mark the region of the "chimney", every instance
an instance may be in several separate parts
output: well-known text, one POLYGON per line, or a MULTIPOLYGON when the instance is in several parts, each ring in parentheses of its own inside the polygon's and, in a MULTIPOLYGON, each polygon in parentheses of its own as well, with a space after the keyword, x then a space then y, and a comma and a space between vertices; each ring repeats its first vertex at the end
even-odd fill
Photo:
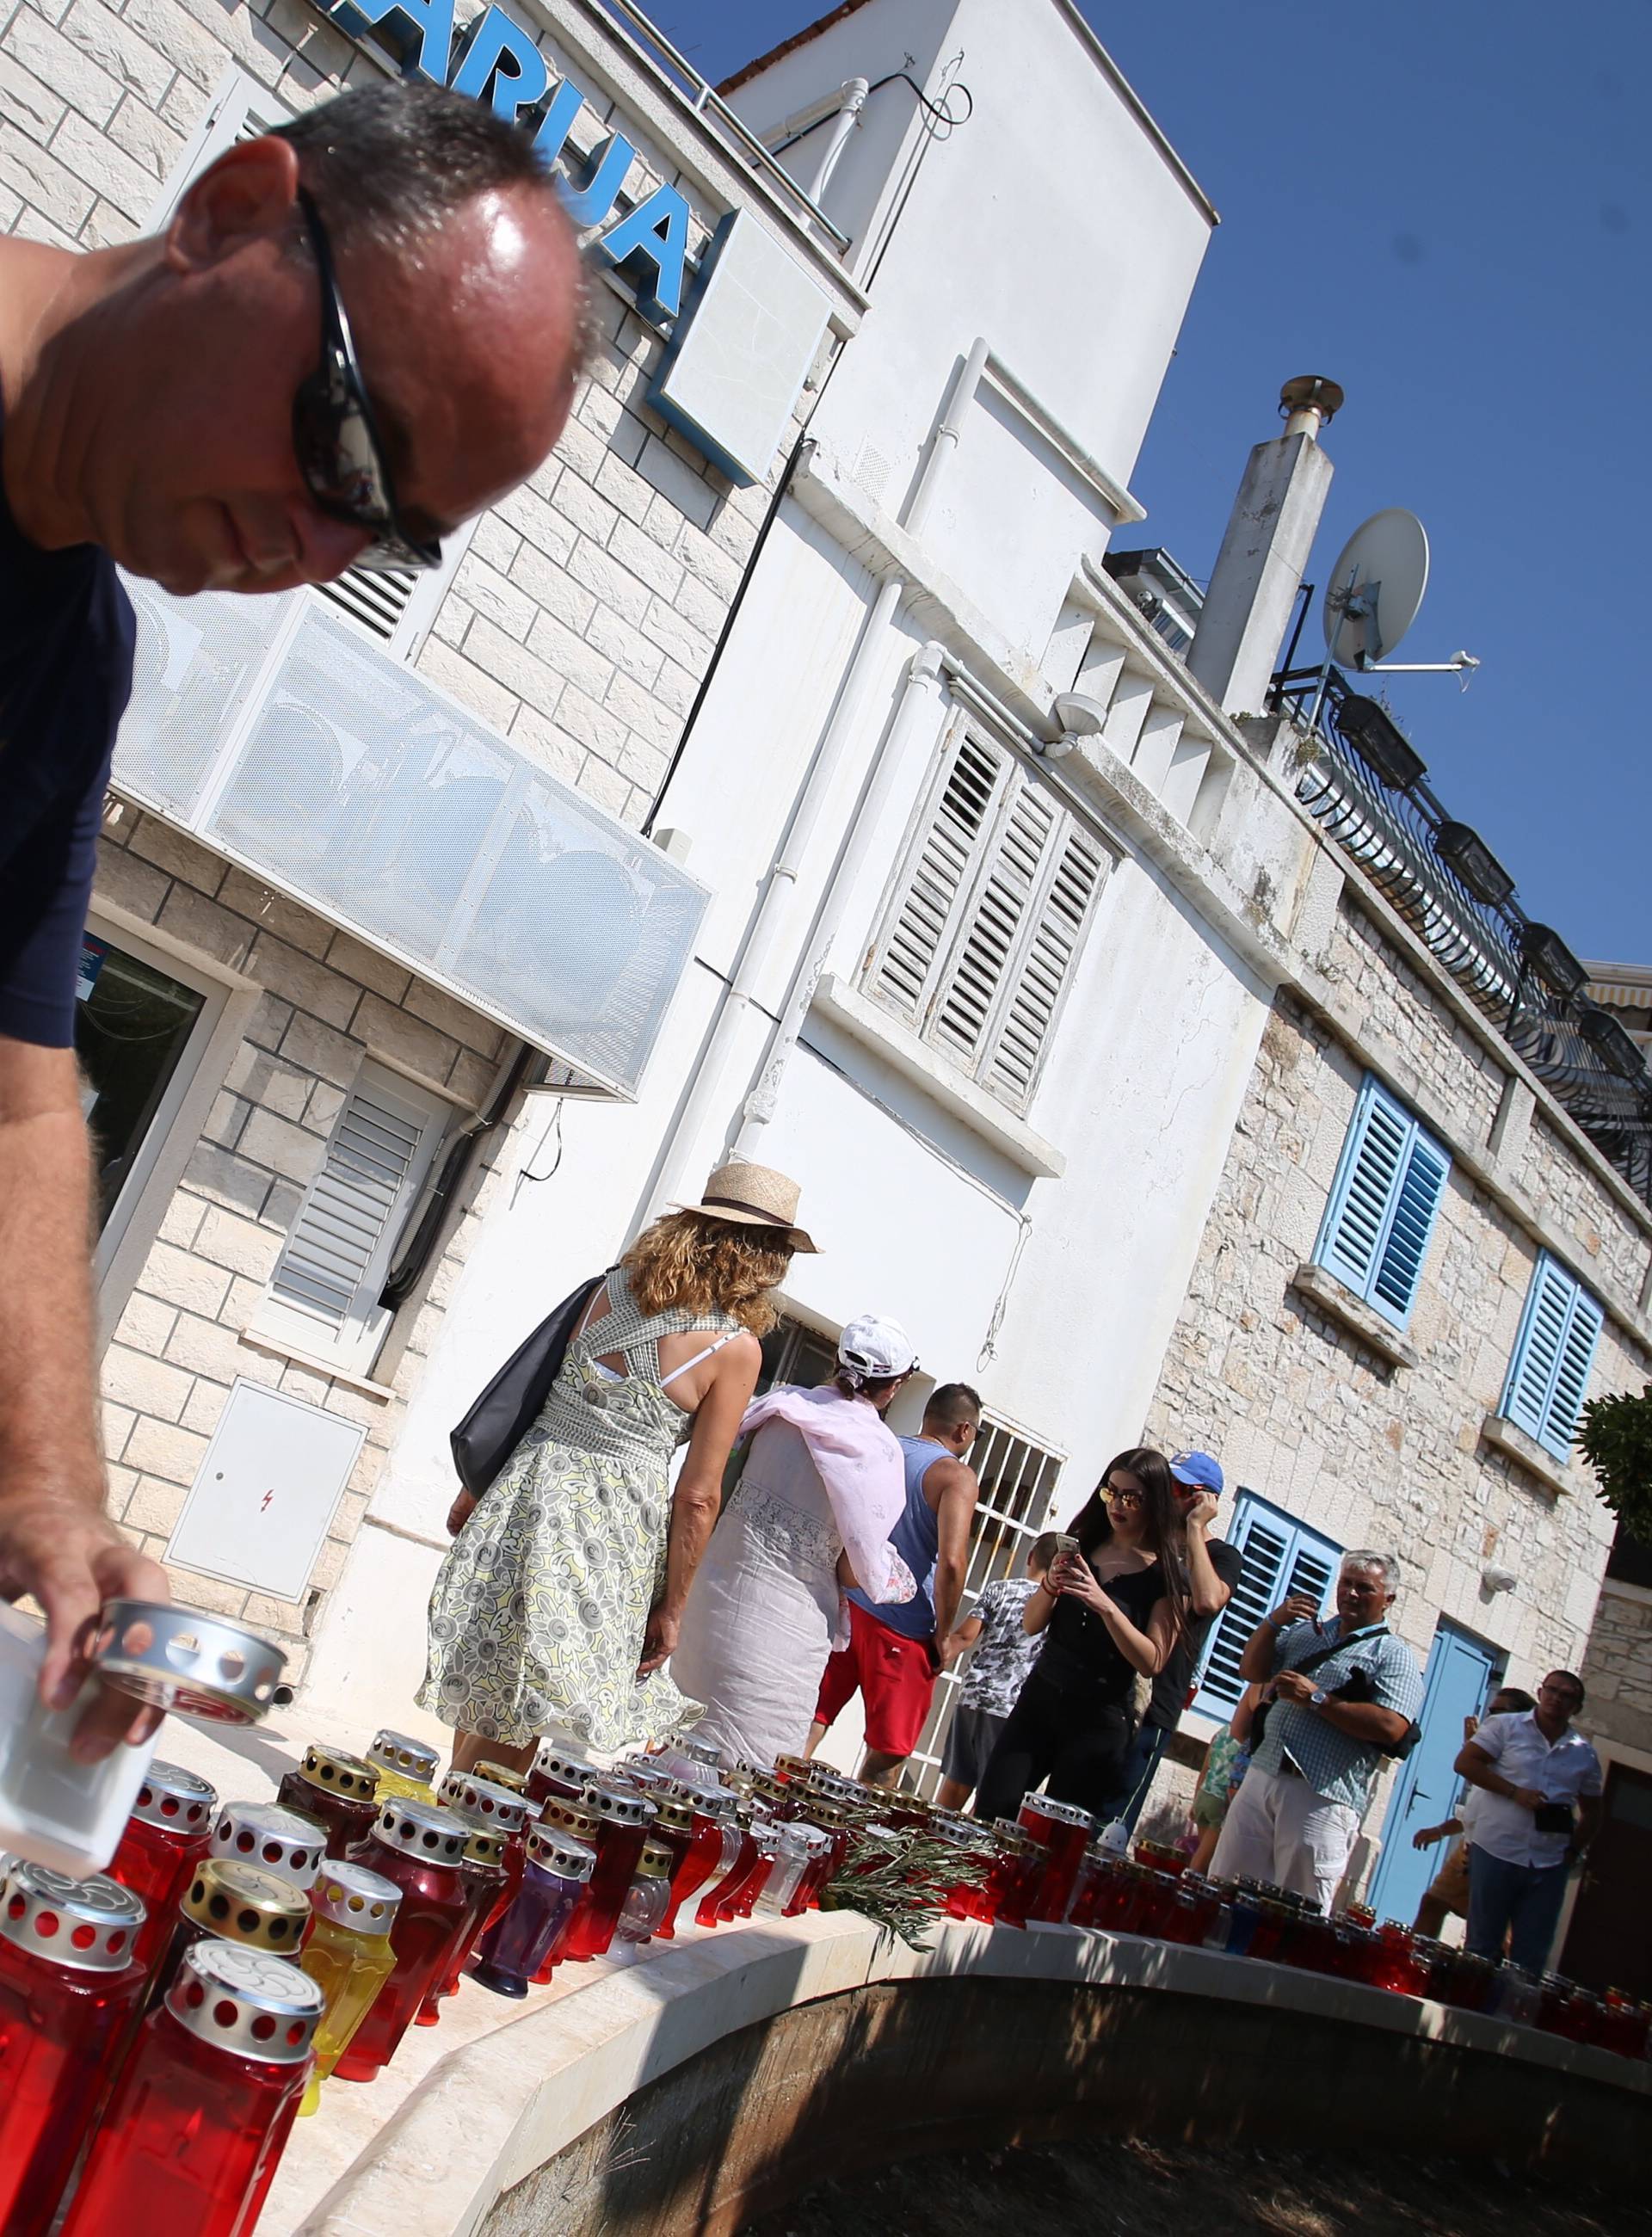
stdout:
POLYGON ((1288 381, 1281 391, 1280 409, 1287 425, 1283 434, 1252 449, 1186 658, 1188 669, 1229 714, 1261 713, 1335 469, 1318 442, 1319 431, 1342 406, 1345 393, 1332 381, 1308 375, 1288 381))

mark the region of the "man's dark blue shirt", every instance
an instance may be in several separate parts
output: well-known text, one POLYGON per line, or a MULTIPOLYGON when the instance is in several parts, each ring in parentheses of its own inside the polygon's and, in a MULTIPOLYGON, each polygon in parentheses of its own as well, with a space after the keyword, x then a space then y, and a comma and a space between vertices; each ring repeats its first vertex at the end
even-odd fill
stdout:
POLYGON ((21 536, 0 478, 0 1034, 51 1047, 72 1045, 79 953, 96 864, 96 845, 115 735, 130 693, 135 628, 134 614, 108 555, 92 544, 46 552, 21 536))

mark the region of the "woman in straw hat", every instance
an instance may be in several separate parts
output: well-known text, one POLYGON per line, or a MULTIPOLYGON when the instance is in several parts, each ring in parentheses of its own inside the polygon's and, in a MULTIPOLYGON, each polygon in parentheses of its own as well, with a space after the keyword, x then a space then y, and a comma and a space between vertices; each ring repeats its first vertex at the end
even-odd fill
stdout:
POLYGON ((817 1389, 777 1388, 752 1403, 740 1428, 751 1440, 740 1479, 689 1600, 672 1671, 677 1683, 706 1705, 697 1734, 717 1743, 724 1759, 767 1766, 778 1754, 804 1748, 829 1652, 849 1636, 844 1588, 858 1584, 879 1602, 909 1600, 917 1586, 889 1537, 905 1508, 905 1475, 902 1446, 882 1418, 892 1399, 917 1368, 913 1346, 897 1323, 869 1314, 851 1322, 842 1333, 834 1376, 817 1389))
POLYGON ((660 1666, 672 1653, 689 1587, 717 1514, 724 1470, 760 1367, 759 1341, 776 1318, 770 1296, 795 1253, 816 1247, 795 1224, 799 1189, 766 1166, 730 1161, 712 1175, 699 1204, 677 1208, 650 1226, 593 1294, 542 1411, 479 1504, 461 1495, 449 1524, 458 1534, 438 1576, 430 1607, 428 1669, 420 1703, 457 1729, 453 1765, 468 1769, 481 1754, 525 1767, 542 1734, 557 1730, 605 1752, 659 1739, 696 1713, 660 1666), (689 1448, 673 1494, 667 1490, 667 1464, 684 1437, 689 1448))

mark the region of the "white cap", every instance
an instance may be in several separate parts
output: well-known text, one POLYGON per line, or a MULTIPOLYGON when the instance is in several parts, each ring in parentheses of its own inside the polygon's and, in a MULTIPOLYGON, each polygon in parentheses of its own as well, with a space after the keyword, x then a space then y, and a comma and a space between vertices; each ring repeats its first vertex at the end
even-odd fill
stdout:
POLYGON ((842 1332, 837 1347, 838 1363, 866 1377, 876 1379, 905 1374, 917 1365, 916 1353, 905 1332, 896 1322, 875 1315, 863 1315, 851 1321, 842 1332))

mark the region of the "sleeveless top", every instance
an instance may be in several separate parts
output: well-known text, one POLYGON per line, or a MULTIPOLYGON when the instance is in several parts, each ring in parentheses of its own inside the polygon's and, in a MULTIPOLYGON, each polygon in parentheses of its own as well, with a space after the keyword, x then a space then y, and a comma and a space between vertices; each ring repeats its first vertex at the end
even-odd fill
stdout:
POLYGON ((929 1640, 935 1632, 934 1580, 938 1553, 938 1517, 923 1495, 922 1484, 934 1462, 952 1456, 932 1439, 902 1437, 905 1477, 905 1506, 902 1514, 889 1533, 889 1540, 918 1584, 915 1597, 903 1603, 874 1601, 858 1587, 851 1588, 847 1596, 888 1628, 911 1639, 929 1640))
POLYGON ((743 1323, 720 1310, 700 1315, 679 1307, 645 1316, 632 1297, 624 1269, 617 1267, 606 1277, 609 1311, 572 1338, 546 1404, 523 1441, 524 1448, 552 1442, 624 1461, 664 1462, 691 1430, 692 1418, 664 1389, 657 1347, 661 1336, 703 1331, 719 1336, 737 1334, 743 1323), (624 1356, 627 1372, 620 1378, 598 1363, 612 1355, 624 1356))
MULTIPOLYGON (((1079 1687, 1097 1702, 1127 1704, 1137 1673, 1116 1646, 1101 1617, 1065 1594, 1060 1598, 1046 1628, 1046 1644, 1028 1683, 1042 1679, 1065 1691, 1079 1687)), ((1163 1574, 1157 1561, 1149 1567, 1101 1580, 1102 1588, 1137 1628, 1145 1631, 1154 1605, 1165 1595, 1163 1574)))

